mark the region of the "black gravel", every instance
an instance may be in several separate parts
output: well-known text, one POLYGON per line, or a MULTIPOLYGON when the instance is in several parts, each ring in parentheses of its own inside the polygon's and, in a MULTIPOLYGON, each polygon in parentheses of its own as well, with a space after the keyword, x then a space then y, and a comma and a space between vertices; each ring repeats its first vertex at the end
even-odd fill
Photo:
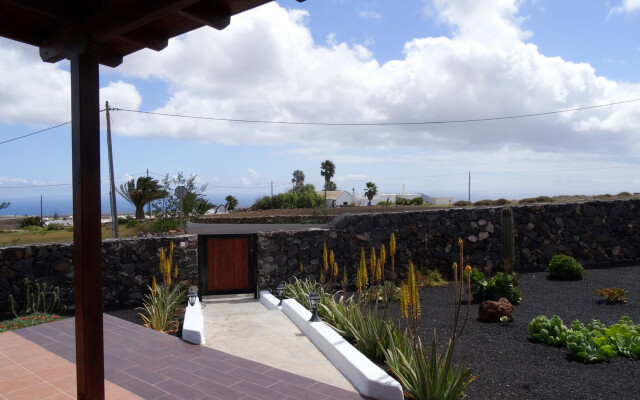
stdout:
MULTIPOLYGON (((586 324, 592 319, 598 319, 607 326, 616 323, 621 316, 629 316, 636 324, 640 324, 640 266, 585 270, 584 279, 579 281, 562 281, 548 280, 546 272, 523 274, 520 278, 518 286, 522 293, 522 303, 515 306, 514 322, 506 324, 481 322, 477 320, 479 304, 472 304, 468 321, 463 335, 455 347, 455 357, 466 356, 466 364, 477 378, 468 388, 465 393, 472 399, 640 399, 640 362, 619 356, 608 362, 593 364, 585 364, 569 356, 568 349, 543 345, 532 340, 527 328, 530 321, 538 315, 559 315, 568 327, 576 318, 586 324), (626 290, 628 299, 626 304, 605 304, 594 291, 607 287, 620 287, 626 290)), ((422 289, 420 294, 422 311, 419 323, 422 343, 430 343, 434 327, 437 332, 439 343, 445 343, 451 331, 453 312, 453 289, 451 283, 447 287, 422 289)), ((393 315, 397 317, 397 306, 394 306, 393 315)))

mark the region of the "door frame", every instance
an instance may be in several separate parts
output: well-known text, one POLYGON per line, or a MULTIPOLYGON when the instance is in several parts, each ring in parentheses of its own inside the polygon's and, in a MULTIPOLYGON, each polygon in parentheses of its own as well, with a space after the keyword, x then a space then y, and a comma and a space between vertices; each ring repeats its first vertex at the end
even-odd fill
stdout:
POLYGON ((198 294, 201 300, 201 295, 233 294, 240 293, 254 293, 254 298, 258 298, 257 285, 257 234, 198 234, 198 294), (249 289, 220 290, 208 290, 208 253, 207 242, 212 239, 240 239, 245 237, 248 241, 248 283, 249 289))

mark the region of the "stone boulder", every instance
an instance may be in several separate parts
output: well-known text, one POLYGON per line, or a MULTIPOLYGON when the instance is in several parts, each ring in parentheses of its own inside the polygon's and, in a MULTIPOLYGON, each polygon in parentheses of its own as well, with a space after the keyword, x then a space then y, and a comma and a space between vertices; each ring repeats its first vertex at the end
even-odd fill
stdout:
POLYGON ((512 315, 514 308, 510 301, 505 298, 501 298, 497 301, 484 301, 480 306, 478 312, 478 318, 480 321, 495 322, 500 322, 500 318, 504 316, 508 317, 510 321, 513 321, 513 317, 512 315))

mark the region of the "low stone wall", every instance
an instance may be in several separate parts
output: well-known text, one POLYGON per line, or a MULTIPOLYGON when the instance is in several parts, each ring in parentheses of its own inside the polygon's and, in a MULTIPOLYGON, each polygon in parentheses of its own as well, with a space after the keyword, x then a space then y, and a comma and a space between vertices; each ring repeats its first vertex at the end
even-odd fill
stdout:
MULTIPOLYGON (((158 276, 159 250, 162 246, 168 252, 170 241, 174 242, 174 261, 178 266, 179 275, 178 280, 186 284, 197 284, 197 235, 183 235, 170 237, 153 237, 122 239, 108 239, 103 241, 102 259, 96 261, 101 263, 103 271, 103 299, 105 308, 132 307, 141 305, 143 295, 148 292, 147 285, 151 284, 151 278, 154 274, 158 276)), ((0 316, 10 314, 8 297, 11 292, 15 297, 21 295, 22 280, 26 277, 33 282, 46 282, 48 287, 59 286, 62 302, 72 309, 74 301, 73 276, 73 244, 64 244, 54 243, 0 248, 0 316)))
MULTIPOLYGON (((414 265, 437 269, 449 276, 451 264, 458 259, 457 238, 463 238, 468 264, 477 267, 493 266, 495 270, 501 268, 500 219, 500 207, 466 208, 380 214, 345 215, 335 220, 328 229, 297 232, 264 232, 259 234, 258 247, 258 273, 260 286, 268 286, 280 281, 307 274, 319 277, 322 258, 323 243, 333 250, 340 269, 340 280, 343 266, 347 266, 350 284, 355 283, 355 275, 360 255, 360 248, 364 247, 368 258, 372 245, 378 251, 381 243, 385 243, 388 251, 388 242, 391 232, 396 233, 397 245, 395 260, 397 273, 401 279, 406 273, 408 261, 413 259, 414 265), (300 262, 304 265, 305 273, 299 273, 300 262)), ((640 199, 597 201, 577 203, 513 206, 516 257, 515 270, 522 272, 545 270, 552 255, 561 253, 573 256, 585 266, 612 266, 640 262, 640 199)))

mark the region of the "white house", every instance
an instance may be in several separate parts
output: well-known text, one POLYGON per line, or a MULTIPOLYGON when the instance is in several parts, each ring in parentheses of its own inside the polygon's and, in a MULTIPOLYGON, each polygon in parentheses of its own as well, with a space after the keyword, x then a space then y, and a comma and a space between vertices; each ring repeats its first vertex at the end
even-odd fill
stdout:
MULTIPOLYGON (((404 199, 411 200, 418 197, 422 198, 425 204, 436 205, 453 205, 453 197, 433 197, 420 193, 406 193, 404 184, 402 193, 398 194, 378 194, 372 198, 371 205, 377 205, 379 202, 384 201, 396 203, 398 199, 404 199)), ((360 193, 355 200, 357 206, 367 206, 369 202, 368 198, 360 193)))
MULTIPOLYGON (((338 191, 326 191, 326 207, 334 207, 349 206, 354 202, 354 198, 352 194, 346 191, 342 191, 336 190, 338 191)), ((324 197, 325 193, 324 191, 317 191, 318 195, 324 197)))

